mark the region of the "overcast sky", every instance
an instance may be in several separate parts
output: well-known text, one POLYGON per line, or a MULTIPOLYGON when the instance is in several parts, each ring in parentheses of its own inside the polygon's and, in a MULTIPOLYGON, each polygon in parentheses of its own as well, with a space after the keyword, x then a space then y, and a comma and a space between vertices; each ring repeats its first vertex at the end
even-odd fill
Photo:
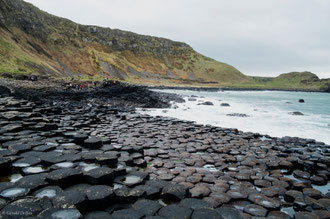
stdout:
POLYGON ((55 15, 67 18, 77 23, 94 25, 132 31, 140 34, 158 36, 188 43, 198 52, 215 59, 232 65, 246 75, 269 76, 276 76, 282 73, 294 71, 312 71, 322 78, 330 78, 330 0, 27 0, 43 10, 55 15))

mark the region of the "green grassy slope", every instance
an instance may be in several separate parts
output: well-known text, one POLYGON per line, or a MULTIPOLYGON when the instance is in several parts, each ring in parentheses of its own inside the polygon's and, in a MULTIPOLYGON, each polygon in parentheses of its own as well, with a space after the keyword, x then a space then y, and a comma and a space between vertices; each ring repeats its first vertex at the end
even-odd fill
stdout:
POLYGON ((235 83, 246 84, 255 83, 252 79, 244 75, 232 66, 206 57, 198 53, 185 43, 171 41, 167 39, 140 35, 125 31, 77 24, 66 19, 54 16, 42 11, 30 4, 20 0, 0 0, 0 71, 15 74, 30 74, 34 73, 45 75, 67 77, 77 76, 102 77, 106 74, 120 76, 130 82, 148 84, 190 84, 231 85, 235 83))

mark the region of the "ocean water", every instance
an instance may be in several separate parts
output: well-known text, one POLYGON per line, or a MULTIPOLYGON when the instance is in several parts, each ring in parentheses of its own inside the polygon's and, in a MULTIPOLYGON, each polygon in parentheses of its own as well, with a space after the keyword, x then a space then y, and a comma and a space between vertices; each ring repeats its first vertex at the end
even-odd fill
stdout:
POLYGON ((156 109, 138 110, 142 113, 154 116, 163 116, 176 118, 184 120, 194 121, 200 124, 208 124, 221 127, 230 128, 236 128, 239 130, 247 132, 255 132, 276 137, 281 137, 288 136, 314 139, 320 141, 330 144, 330 94, 326 93, 296 92, 272 91, 229 91, 207 92, 184 90, 153 90, 159 92, 174 93, 182 95, 186 101, 185 103, 175 103, 171 109, 156 109), (228 114, 235 114, 233 113, 245 114, 249 117, 242 117, 228 116, 228 114), (214 105, 199 105, 201 102, 211 101, 214 105), (223 107, 219 105, 222 103, 228 103, 231 107, 223 107), (300 112, 305 115, 292 115, 291 112, 300 112), (304 99, 306 103, 298 103, 299 99, 304 99), (193 95, 196 101, 188 101, 193 95))

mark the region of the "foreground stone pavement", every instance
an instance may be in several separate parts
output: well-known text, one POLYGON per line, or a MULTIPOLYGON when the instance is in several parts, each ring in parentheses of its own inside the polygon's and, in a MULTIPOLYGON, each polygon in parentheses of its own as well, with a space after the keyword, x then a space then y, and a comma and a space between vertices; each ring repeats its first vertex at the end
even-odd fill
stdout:
POLYGON ((7 97, 0 99, 0 169, 1 173, 0 192, 0 218, 138 218, 255 218, 259 217, 276 218, 330 218, 330 191, 322 192, 312 187, 327 185, 330 174, 330 146, 313 140, 293 138, 273 138, 253 133, 244 133, 236 130, 205 126, 179 120, 141 115, 131 111, 118 110, 106 104, 64 104, 38 103, 7 97))

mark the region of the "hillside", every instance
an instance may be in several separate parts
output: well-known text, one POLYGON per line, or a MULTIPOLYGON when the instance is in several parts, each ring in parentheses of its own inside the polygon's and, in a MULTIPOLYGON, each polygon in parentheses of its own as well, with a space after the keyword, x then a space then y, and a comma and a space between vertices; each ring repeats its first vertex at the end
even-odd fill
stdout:
POLYGON ((94 26, 81 25, 66 19, 54 16, 40 10, 34 6, 21 0, 0 0, 0 71, 12 74, 36 74, 63 78, 68 77, 102 78, 108 74, 113 78, 135 83, 152 84, 183 84, 216 85, 227 86, 235 84, 249 84, 254 83, 253 79, 244 75, 232 66, 213 60, 198 53, 185 43, 177 42, 162 38, 140 35, 130 32, 94 26))
POLYGON ((330 92, 330 79, 319 79, 318 76, 310 72, 292 72, 288 73, 284 73, 274 78, 268 77, 253 77, 257 84, 256 87, 263 88, 271 89, 290 90, 302 90, 319 91, 323 91, 330 92))

